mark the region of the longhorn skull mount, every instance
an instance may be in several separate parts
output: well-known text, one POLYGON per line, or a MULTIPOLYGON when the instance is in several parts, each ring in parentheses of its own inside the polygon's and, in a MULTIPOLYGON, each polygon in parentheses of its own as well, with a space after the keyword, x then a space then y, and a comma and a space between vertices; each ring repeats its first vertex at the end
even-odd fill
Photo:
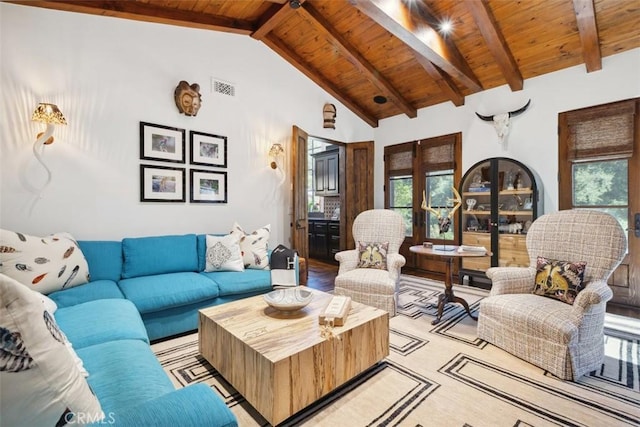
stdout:
POLYGON ((429 197, 429 203, 426 202, 426 192, 423 190, 423 199, 421 207, 423 210, 428 211, 435 215, 438 221, 440 234, 446 233, 449 229, 451 225, 453 216, 462 204, 462 200, 460 195, 456 189, 452 187, 454 198, 447 198, 447 203, 453 202, 455 204, 450 208, 440 208, 436 209, 431 207, 431 197, 429 197))
POLYGON ((505 113, 498 114, 490 116, 486 116, 475 113, 481 120, 491 122, 496 130, 501 143, 505 143, 504 142, 510 130, 510 118, 518 115, 526 111, 529 106, 531 102, 530 98, 527 103, 522 107, 516 110, 505 113))

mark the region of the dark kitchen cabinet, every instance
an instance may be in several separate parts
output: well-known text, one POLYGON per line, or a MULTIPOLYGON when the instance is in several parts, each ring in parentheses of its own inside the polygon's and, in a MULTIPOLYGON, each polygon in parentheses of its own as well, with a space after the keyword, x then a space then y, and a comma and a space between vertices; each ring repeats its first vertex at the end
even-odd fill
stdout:
POLYGON ((340 251, 340 225, 339 221, 320 219, 309 219, 309 254, 311 258, 327 260, 333 260, 336 253, 340 251))
POLYGON ((314 175, 313 180, 315 195, 318 196, 335 196, 339 195, 339 157, 338 150, 330 150, 313 154, 314 168, 314 175))

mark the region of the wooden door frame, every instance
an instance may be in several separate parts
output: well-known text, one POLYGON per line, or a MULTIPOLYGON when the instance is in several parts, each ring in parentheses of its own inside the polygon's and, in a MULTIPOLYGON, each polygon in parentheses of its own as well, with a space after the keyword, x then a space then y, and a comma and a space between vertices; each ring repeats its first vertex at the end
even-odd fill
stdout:
POLYGON ((309 254, 308 235, 308 210, 306 205, 307 177, 307 150, 308 134, 303 130, 294 125, 292 129, 291 157, 292 173, 292 209, 290 226, 291 228, 291 242, 292 248, 298 252, 299 257, 308 258, 309 254))

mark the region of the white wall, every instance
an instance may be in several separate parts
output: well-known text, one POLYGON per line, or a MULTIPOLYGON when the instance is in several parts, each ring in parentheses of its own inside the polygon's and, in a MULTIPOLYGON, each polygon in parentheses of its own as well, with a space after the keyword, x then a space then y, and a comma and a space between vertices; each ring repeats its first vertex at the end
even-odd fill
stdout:
POLYGON ((397 116, 381 121, 379 128, 375 131, 376 150, 375 171, 375 205, 379 208, 384 206, 383 146, 462 131, 462 166, 464 172, 477 162, 490 157, 508 157, 521 161, 538 175, 543 192, 543 210, 548 213, 558 210, 558 148, 558 113, 586 107, 640 96, 640 48, 627 52, 603 58, 603 69, 597 72, 587 73, 584 65, 578 66, 526 80, 522 91, 512 92, 507 85, 466 97, 464 106, 456 107, 450 102, 419 110, 418 118, 410 119, 405 116, 397 116), (513 118, 511 130, 505 148, 501 145, 491 124, 480 119, 474 114, 491 115, 514 110, 524 105, 531 98, 531 104, 527 111, 513 118))
POLYGON ((0 227, 40 235, 66 230, 79 239, 118 239, 122 237, 195 232, 227 232, 236 220, 249 231, 269 223, 273 226, 271 244, 289 243, 290 186, 289 175, 282 176, 269 168, 268 149, 273 142, 281 142, 289 150, 292 125, 297 125, 314 135, 341 141, 372 140, 374 130, 259 41, 243 36, 0 3, 1 102, 0 121, 0 227), (188 130, 228 136, 228 204, 140 203, 139 173, 139 121, 187 129, 187 166, 188 171, 188 130), (44 130, 44 125, 29 120, 37 102, 57 103, 70 124, 56 127, 54 144, 45 148, 44 156, 54 178, 40 200, 28 188, 43 185, 46 175, 31 152, 36 133, 44 130), (202 107, 196 117, 180 115, 174 103, 173 92, 180 79, 201 85, 202 107), (210 93, 211 76, 236 84, 236 99, 210 93), (322 129, 322 108, 327 101, 337 105, 336 130, 322 129))
POLYGON ((289 149, 292 124, 298 125, 313 135, 346 142, 376 140, 375 205, 383 208, 383 146, 456 132, 463 133, 463 171, 484 158, 502 156, 520 160, 540 176, 546 213, 557 209, 557 113, 570 110, 640 96, 640 48, 603 59, 603 70, 587 74, 583 65, 525 81, 524 90, 512 93, 506 85, 468 97, 460 108, 447 103, 420 110, 416 119, 398 116, 383 120, 374 130, 264 45, 250 37, 0 3, 0 168, 0 227, 35 234, 69 231, 80 239, 118 239, 122 237, 193 232, 226 232, 236 220, 248 230, 272 223, 272 244, 288 243, 291 202, 289 174, 284 179, 268 167, 267 151, 272 142, 281 142, 289 149), (229 203, 225 205, 179 203, 139 203, 139 124, 140 120, 197 131, 228 136, 229 203), (40 200, 27 187, 44 183, 45 173, 31 153, 33 141, 44 125, 30 121, 31 111, 42 101, 57 103, 70 123, 56 128, 54 145, 46 147, 44 156, 54 178, 40 200), (172 92, 180 80, 200 83, 204 103, 196 118, 178 114, 172 92), (491 125, 478 119, 473 112, 489 115, 519 108, 531 97, 531 108, 514 119, 506 149, 501 148, 491 125), (238 93, 234 100, 210 93, 211 76, 234 83, 238 93), (322 129, 322 108, 325 102, 334 103, 338 108, 336 130, 322 129))

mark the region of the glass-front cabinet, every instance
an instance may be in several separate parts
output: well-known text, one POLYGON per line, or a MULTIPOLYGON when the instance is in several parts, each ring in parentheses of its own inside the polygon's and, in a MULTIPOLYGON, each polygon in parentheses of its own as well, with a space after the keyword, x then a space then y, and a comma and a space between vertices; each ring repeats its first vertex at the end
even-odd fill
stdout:
POLYGON ((541 211, 541 196, 535 175, 523 164, 515 160, 506 158, 491 158, 476 163, 463 176, 459 190, 462 200, 459 225, 462 245, 482 246, 492 253, 492 257, 475 257, 463 258, 459 275, 462 281, 468 280, 469 284, 486 288, 490 286, 490 281, 484 273, 488 268, 496 266, 529 266, 529 259, 525 242, 527 230, 541 211))

